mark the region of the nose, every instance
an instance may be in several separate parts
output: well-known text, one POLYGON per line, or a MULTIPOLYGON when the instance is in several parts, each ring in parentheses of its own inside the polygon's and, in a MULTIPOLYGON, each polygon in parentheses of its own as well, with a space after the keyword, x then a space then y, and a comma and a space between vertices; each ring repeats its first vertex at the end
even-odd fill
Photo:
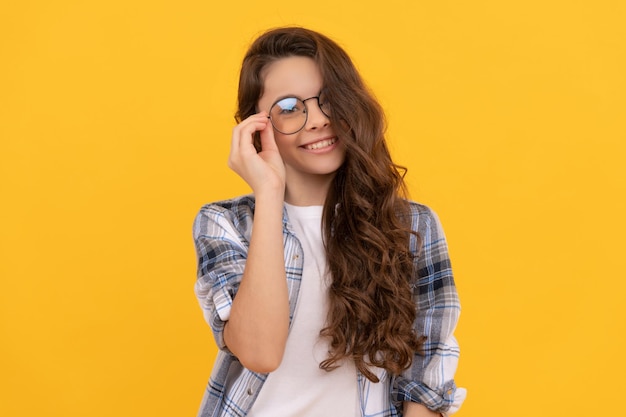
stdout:
POLYGON ((309 103, 305 103, 307 111, 307 120, 305 126, 305 130, 313 130, 324 127, 328 126, 330 122, 329 118, 321 111, 319 104, 319 98, 315 97, 310 98, 304 101, 309 103))

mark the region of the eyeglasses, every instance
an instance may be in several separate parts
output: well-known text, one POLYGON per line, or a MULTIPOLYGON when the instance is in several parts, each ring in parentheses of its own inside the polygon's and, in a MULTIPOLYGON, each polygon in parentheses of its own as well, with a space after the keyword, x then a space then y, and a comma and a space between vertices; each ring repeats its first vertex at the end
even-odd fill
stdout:
POLYGON ((320 110, 328 118, 330 118, 330 105, 326 100, 324 94, 305 99, 301 99, 296 97, 288 97, 282 98, 275 102, 270 109, 269 118, 275 130, 283 134, 289 135, 297 133, 305 127, 308 119, 308 110, 305 104, 308 100, 316 99, 320 110))

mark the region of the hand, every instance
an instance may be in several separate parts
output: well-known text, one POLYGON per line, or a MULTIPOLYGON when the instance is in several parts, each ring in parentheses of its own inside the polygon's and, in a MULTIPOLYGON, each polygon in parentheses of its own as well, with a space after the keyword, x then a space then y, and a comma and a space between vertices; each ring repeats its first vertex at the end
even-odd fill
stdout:
POLYGON ((235 172, 251 187, 256 196, 266 191, 279 192, 282 198, 285 188, 285 167, 276 144, 272 125, 265 111, 247 118, 234 128, 228 165, 235 172), (260 131, 261 143, 261 152, 257 152, 253 144, 254 133, 260 131))

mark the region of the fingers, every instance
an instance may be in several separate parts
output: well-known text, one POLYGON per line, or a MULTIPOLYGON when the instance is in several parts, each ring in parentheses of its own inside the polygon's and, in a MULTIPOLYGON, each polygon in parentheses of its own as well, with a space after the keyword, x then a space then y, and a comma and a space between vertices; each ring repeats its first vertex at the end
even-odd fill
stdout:
POLYGON ((233 131, 231 150, 228 161, 228 166, 250 185, 254 193, 280 189, 284 192, 285 182, 285 168, 276 143, 271 122, 264 111, 247 118, 236 126, 233 131), (260 132, 262 151, 258 153, 254 146, 254 136, 256 132, 260 132))
POLYGON ((255 132, 264 130, 270 123, 266 112, 261 112, 247 118, 233 128, 231 147, 230 153, 228 161, 228 166, 236 172, 241 175, 241 170, 244 165, 246 160, 256 157, 257 152, 254 147, 253 140, 255 132))
POLYGON ((260 131, 261 146, 262 151, 273 150, 279 151, 275 140, 273 127, 271 123, 268 118, 268 122, 264 129, 260 131))
POLYGON ((254 133, 258 131, 263 131, 270 123, 265 112, 259 113, 249 117, 233 128, 233 131, 231 147, 231 152, 240 153, 238 152, 245 151, 249 152, 254 149, 253 142, 254 133))

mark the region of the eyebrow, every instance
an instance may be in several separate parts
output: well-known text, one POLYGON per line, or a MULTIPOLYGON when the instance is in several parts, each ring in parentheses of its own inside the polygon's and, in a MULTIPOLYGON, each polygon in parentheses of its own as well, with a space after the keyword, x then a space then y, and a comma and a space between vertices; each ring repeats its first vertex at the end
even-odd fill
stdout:
POLYGON ((320 97, 321 95, 324 91, 324 89, 322 89, 315 95, 311 96, 307 98, 303 98, 302 96, 295 94, 288 94, 282 95, 275 99, 272 103, 272 105, 276 104, 277 102, 286 98, 296 98, 302 101, 309 99, 309 98, 320 97))

